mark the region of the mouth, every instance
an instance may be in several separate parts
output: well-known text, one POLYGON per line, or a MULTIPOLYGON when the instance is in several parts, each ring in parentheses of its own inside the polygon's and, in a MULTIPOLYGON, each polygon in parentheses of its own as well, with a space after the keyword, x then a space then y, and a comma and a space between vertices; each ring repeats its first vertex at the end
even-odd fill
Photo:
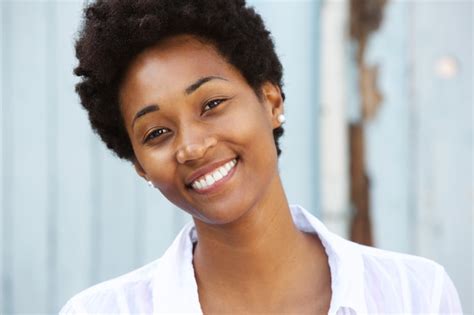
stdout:
POLYGON ((239 162, 239 158, 237 157, 230 161, 201 176, 193 181, 187 187, 200 194, 210 193, 216 190, 231 178, 235 172, 237 166, 239 162))

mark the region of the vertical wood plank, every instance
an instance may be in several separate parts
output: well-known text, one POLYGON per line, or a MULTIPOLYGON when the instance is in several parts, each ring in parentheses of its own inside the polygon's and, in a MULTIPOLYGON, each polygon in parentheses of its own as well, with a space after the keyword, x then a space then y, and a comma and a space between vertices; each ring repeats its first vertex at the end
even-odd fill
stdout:
POLYGON ((73 74, 73 69, 77 63, 74 54, 74 39, 79 27, 82 5, 81 1, 57 1, 53 14, 57 24, 56 37, 53 46, 56 51, 56 66, 55 70, 57 99, 57 164, 58 180, 57 195, 58 199, 57 226, 57 255, 55 283, 57 294, 54 302, 55 308, 50 312, 56 312, 72 295, 96 282, 92 277, 93 270, 92 245, 95 241, 93 237, 91 219, 94 210, 92 184, 94 180, 92 172, 92 152, 91 140, 95 137, 92 133, 86 113, 80 104, 78 96, 74 93, 74 85, 78 80, 73 74))
POLYGON ((320 99, 321 105, 319 124, 321 148, 320 152, 321 182, 321 194, 322 218, 331 230, 344 237, 349 237, 349 221, 350 201, 349 190, 350 186, 348 153, 349 147, 348 143, 347 112, 347 87, 345 77, 345 73, 347 53, 347 33, 345 24, 348 19, 349 9, 349 1, 324 1, 321 11, 321 69, 319 73, 321 77, 321 94, 320 99))
MULTIPOLYGON (((97 283, 100 278, 100 271, 102 243, 101 238, 101 211, 100 207, 101 191, 101 175, 100 144, 95 133, 89 139, 90 154, 89 187, 91 198, 89 206, 90 207, 90 211, 88 219, 88 223, 90 230, 90 260, 89 281, 92 283, 97 283)), ((88 127, 89 130, 92 127, 88 127)))
POLYGON ((135 174, 134 168, 131 163, 128 167, 132 168, 133 185, 134 207, 134 217, 135 217, 133 229, 133 241, 132 239, 133 247, 133 260, 132 264, 134 267, 138 267, 144 264, 145 246, 145 233, 146 211, 145 207, 146 203, 144 198, 143 181, 140 184, 139 176, 135 174))
POLYGON ((371 207, 373 223, 374 241, 375 246, 390 250, 414 253, 413 242, 413 205, 411 193, 413 189, 413 168, 411 156, 412 127, 411 123, 410 82, 411 78, 409 36, 411 31, 409 21, 409 3, 401 1, 389 1, 385 7, 383 21, 381 27, 372 37, 367 48, 366 58, 368 64, 378 64, 379 74, 378 83, 383 97, 383 101, 373 120, 368 123, 365 130, 367 142, 367 168, 370 175, 371 185, 371 207))
POLYGON ((6 217, 7 205, 4 198, 5 198, 4 190, 6 189, 6 185, 5 160, 4 155, 8 152, 5 147, 6 143, 4 139, 6 136, 6 120, 4 114, 5 110, 4 83, 3 77, 5 72, 5 66, 6 62, 4 58, 5 56, 3 52, 6 46, 4 40, 5 40, 4 33, 6 20, 4 14, 4 2, 0 2, 0 83, 0 229, 1 227, 0 234, 0 313, 2 314, 6 313, 7 309, 6 299, 7 297, 6 288, 7 290, 6 281, 6 266, 7 268, 6 259, 5 242, 7 238, 5 238, 6 228, 6 217))
POLYGON ((120 160, 109 151, 104 144, 100 143, 99 155, 100 159, 100 192, 101 192, 99 204, 100 214, 99 218, 100 235, 99 239, 101 248, 100 253, 100 260, 98 264, 99 272, 99 280, 105 280, 122 274, 133 269, 137 258, 134 257, 135 249, 134 239, 135 235, 135 215, 136 211, 135 192, 135 187, 136 175, 130 163, 120 160))
POLYGON ((47 232, 47 162, 48 156, 47 121, 47 93, 48 71, 45 67, 46 53, 45 45, 47 38, 44 20, 46 16, 45 8, 42 3, 32 2, 7 2, 8 10, 8 21, 6 33, 9 33, 8 46, 10 58, 8 76, 12 83, 8 90, 7 104, 9 117, 8 136, 11 142, 8 149, 12 159, 8 162, 12 177, 8 179, 10 200, 6 211, 10 211, 7 224, 12 227, 7 231, 11 248, 9 262, 11 305, 7 311, 22 313, 32 313, 47 310, 48 292, 47 257, 48 253, 47 232))
POLYGON ((46 110, 45 114, 46 118, 46 149, 47 153, 46 168, 46 211, 45 215, 46 225, 46 239, 47 247, 46 268, 45 272, 47 277, 46 288, 47 295, 45 311, 52 311, 56 304, 56 300, 58 292, 56 277, 57 275, 57 238, 58 192, 58 171, 57 167, 58 161, 57 147, 58 125, 58 117, 57 80, 56 72, 57 60, 57 50, 55 49, 57 25, 54 13, 56 2, 47 2, 43 4, 45 12, 43 23, 45 24, 46 40, 44 44, 45 54, 45 58, 44 62, 47 80, 45 91, 46 96, 45 103, 46 110))
POLYGON ((473 292, 473 242, 472 231, 473 213, 472 209, 473 199, 473 115, 472 75, 473 67, 473 14, 474 4, 470 1, 457 1, 453 2, 413 2, 414 14, 413 41, 415 65, 415 99, 417 131, 416 136, 417 143, 416 150, 417 175, 416 189, 418 194, 417 207, 417 248, 420 254, 433 259, 444 265, 459 292, 464 312, 471 314, 474 310, 472 298, 473 292), (454 74, 447 76, 443 75, 442 64, 446 57, 454 62, 454 74))

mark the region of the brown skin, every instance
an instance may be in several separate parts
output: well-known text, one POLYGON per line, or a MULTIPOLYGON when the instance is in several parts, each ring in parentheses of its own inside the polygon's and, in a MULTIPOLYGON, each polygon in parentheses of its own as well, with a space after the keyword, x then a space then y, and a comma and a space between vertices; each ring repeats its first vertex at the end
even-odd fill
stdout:
POLYGON ((136 156, 135 169, 140 176, 150 181, 172 202, 193 216, 199 238, 193 260, 200 302, 204 313, 290 313, 327 314, 331 296, 328 260, 321 242, 317 237, 299 231, 294 225, 278 171, 278 159, 272 133, 273 129, 280 125, 276 117, 283 112, 283 102, 278 86, 267 82, 261 87, 262 95, 258 97, 237 69, 225 61, 211 45, 204 43, 189 35, 180 35, 165 40, 141 53, 130 65, 120 90, 121 110, 136 156), (234 175, 212 194, 200 194, 186 184, 190 174, 212 162, 229 160, 235 157, 239 158, 234 175), (189 94, 183 91, 197 80, 210 75, 222 78, 208 81, 189 94), (143 115, 132 125, 135 114, 149 104, 157 104, 161 109, 143 115), (143 139, 158 129, 162 129, 162 134, 143 144, 143 139))

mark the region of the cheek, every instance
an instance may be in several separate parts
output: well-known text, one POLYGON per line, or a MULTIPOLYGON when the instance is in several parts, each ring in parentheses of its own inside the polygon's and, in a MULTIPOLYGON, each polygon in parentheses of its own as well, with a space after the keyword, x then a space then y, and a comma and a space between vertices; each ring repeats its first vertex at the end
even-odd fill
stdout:
POLYGON ((188 209, 189 206, 185 197, 184 199, 182 195, 186 195, 184 185, 181 178, 178 174, 178 165, 175 159, 174 149, 172 147, 160 150, 152 148, 142 155, 146 156, 144 164, 148 175, 155 185, 155 186, 166 199, 177 206, 182 209, 188 209))
POLYGON ((258 167, 267 167, 272 165, 277 158, 276 148, 274 144, 273 133, 271 122, 271 118, 268 117, 261 104, 253 102, 241 107, 230 115, 226 116, 225 120, 220 124, 222 127, 222 140, 231 142, 236 145, 240 152, 236 152, 241 156, 244 161, 254 161, 249 164, 258 167))
POLYGON ((145 171, 158 189, 167 191, 171 189, 175 185, 174 181, 177 179, 176 173, 176 169, 175 164, 171 160, 172 154, 166 150, 160 150, 156 148, 147 148, 140 152, 141 159, 143 167, 145 171))

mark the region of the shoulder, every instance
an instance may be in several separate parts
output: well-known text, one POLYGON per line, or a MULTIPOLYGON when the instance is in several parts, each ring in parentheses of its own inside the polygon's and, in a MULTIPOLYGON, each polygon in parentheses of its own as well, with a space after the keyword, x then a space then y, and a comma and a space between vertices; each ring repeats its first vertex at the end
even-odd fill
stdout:
POLYGON ((353 243, 359 250, 364 262, 364 266, 370 270, 376 271, 377 270, 392 272, 398 271, 411 272, 416 276, 422 276, 426 274, 432 275, 440 271, 444 268, 435 261, 419 256, 381 249, 373 247, 357 244, 353 243))
POLYGON ((157 294, 162 294, 169 291, 171 287, 183 277, 181 270, 190 270, 182 266, 190 259, 186 255, 192 255, 192 236, 194 224, 191 222, 184 226, 175 239, 162 256, 158 259, 140 268, 118 277, 95 285, 80 292, 71 298, 61 309, 60 314, 113 314, 124 313, 128 314, 133 313, 149 314, 153 313, 156 307, 153 303, 157 298, 157 294), (159 277, 160 281, 156 281, 159 277))
POLYGON ((113 279, 99 283, 84 290, 73 296, 62 308, 59 313, 62 314, 120 313, 147 313, 151 310, 153 278, 154 272, 160 263, 160 259, 158 259, 140 268, 113 279), (130 306, 136 307, 136 310, 130 309, 130 306))
POLYGON ((378 309, 382 306, 392 311, 438 313, 442 310, 447 310, 451 313, 462 313, 457 292, 443 266, 432 260, 423 257, 379 249, 354 243, 360 251, 364 267, 364 285, 366 289, 366 297, 367 303, 378 309))
POLYGON ((423 257, 395 252, 357 244, 356 246, 359 248, 364 265, 364 269, 366 280, 372 280, 376 278, 381 282, 400 283, 400 285, 405 285, 412 286, 417 285, 421 287, 430 287, 435 278, 444 272, 444 268, 439 264, 432 260, 423 257))

